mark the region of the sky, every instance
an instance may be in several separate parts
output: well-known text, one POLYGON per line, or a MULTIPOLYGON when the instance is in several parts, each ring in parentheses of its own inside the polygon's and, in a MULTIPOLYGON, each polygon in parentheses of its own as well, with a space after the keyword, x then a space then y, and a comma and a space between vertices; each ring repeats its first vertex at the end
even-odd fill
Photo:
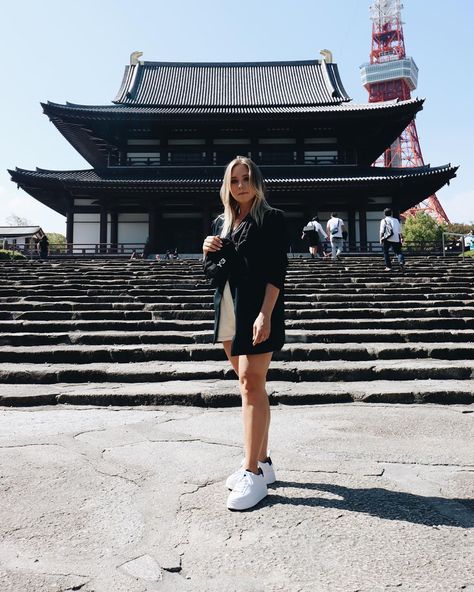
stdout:
MULTIPOLYGON (((319 49, 332 50, 347 92, 355 102, 367 102, 367 93, 360 83, 360 65, 369 61, 371 37, 370 0, 241 0, 234 2, 223 0, 140 0, 82 0, 78 3, 59 0, 17 0, 2 4, 0 35, 3 74, 0 101, 0 225, 7 223, 7 218, 14 214, 41 226, 45 231, 65 233, 65 219, 29 196, 11 182, 6 168, 66 170, 91 168, 89 164, 77 153, 42 112, 40 102, 76 103, 88 105, 109 105, 119 88, 131 52, 141 50, 145 61, 268 61, 320 59, 319 49)), ((471 29, 474 18, 474 3, 470 0, 404 0, 403 16, 406 51, 415 61, 419 69, 418 87, 411 95, 426 98, 424 109, 417 115, 416 124, 425 163, 437 166, 449 163, 460 165, 457 177, 437 194, 452 222, 474 223, 474 164, 472 154, 474 127, 472 101, 474 86, 471 29)))

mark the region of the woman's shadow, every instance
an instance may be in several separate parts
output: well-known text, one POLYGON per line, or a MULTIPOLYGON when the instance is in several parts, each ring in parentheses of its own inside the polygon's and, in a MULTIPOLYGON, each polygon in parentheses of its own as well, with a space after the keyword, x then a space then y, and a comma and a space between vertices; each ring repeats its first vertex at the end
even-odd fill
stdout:
POLYGON ((278 481, 274 490, 269 489, 269 494, 265 499, 261 506, 286 505, 302 505, 326 508, 332 508, 354 512, 361 512, 384 519, 403 521, 430 526, 450 526, 464 528, 474 528, 474 499, 455 499, 417 495, 409 493, 393 491, 381 488, 350 488, 339 485, 320 483, 302 483, 290 481, 278 481), (279 488, 291 488, 322 492, 322 496, 314 496, 286 497, 277 493, 279 488), (324 497, 325 492, 337 497, 332 498, 324 497))

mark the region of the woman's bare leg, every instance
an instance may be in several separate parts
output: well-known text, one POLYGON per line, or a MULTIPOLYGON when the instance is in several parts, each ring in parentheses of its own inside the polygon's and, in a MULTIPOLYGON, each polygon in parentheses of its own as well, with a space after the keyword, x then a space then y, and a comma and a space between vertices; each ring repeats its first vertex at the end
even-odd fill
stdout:
POLYGON ((223 344, 224 349, 227 356, 237 376, 239 372, 238 368, 238 364, 239 356, 232 356, 231 353, 231 347, 232 341, 224 341, 223 344))
POLYGON ((242 406, 244 429, 245 468, 258 474, 258 460, 265 460, 267 455, 268 437, 268 431, 270 423, 270 411, 268 398, 265 387, 268 369, 272 356, 272 352, 269 353, 239 356, 238 370, 240 390, 242 398, 242 406))
MULTIPOLYGON (((264 436, 261 447, 258 457, 258 460, 263 462, 267 460, 268 454, 268 437, 270 422, 270 412, 268 406, 268 415, 266 428, 264 432, 264 436)), ((231 341, 227 341, 222 343, 226 354, 237 376, 238 376, 239 372, 239 356, 231 356, 231 341)))

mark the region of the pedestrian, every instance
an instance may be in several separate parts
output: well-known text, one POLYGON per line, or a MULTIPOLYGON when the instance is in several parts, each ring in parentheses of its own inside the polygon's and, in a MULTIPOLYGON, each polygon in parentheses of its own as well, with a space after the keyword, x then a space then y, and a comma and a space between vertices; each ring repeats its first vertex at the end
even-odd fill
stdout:
POLYGON ((41 259, 47 259, 47 258, 49 254, 49 241, 47 235, 43 235, 40 239, 37 244, 38 252, 39 250, 39 255, 41 259))
POLYGON ((464 236, 464 251, 467 251, 474 250, 474 230, 471 230, 469 233, 464 236))
POLYGON ((333 212, 330 219, 328 220, 326 228, 327 233, 330 238, 331 248, 331 255, 333 261, 340 259, 340 253, 342 252, 343 244, 343 232, 345 231, 345 227, 344 223, 342 219, 338 217, 336 212, 333 212))
POLYGON ((384 271, 391 272, 392 266, 389 249, 392 248, 398 260, 401 270, 404 271, 405 260, 402 251, 402 240, 403 240, 400 222, 397 218, 393 217, 393 211, 389 208, 384 209, 384 216, 380 223, 380 242, 383 246, 383 250, 385 263, 385 267, 384 271))
POLYGON ((304 239, 308 246, 310 254, 313 259, 316 257, 320 258, 324 256, 324 252, 322 244, 323 241, 327 240, 327 235, 319 221, 318 216, 314 216, 303 228, 301 238, 304 239))
POLYGON ((254 506, 267 495, 267 485, 276 481, 274 468, 268 453, 268 436, 270 421, 270 410, 266 386, 266 379, 273 352, 281 349, 284 343, 284 280, 288 263, 287 244, 283 212, 271 207, 266 200, 262 174, 253 161, 238 155, 226 168, 220 193, 225 211, 213 223, 211 235, 206 237, 203 243, 205 266, 214 259, 225 273, 218 281, 214 301, 215 307, 214 342, 221 342, 238 379, 242 402, 244 437, 244 458, 240 468, 229 476, 225 484, 230 491, 226 506, 231 510, 245 510, 254 506), (232 268, 226 268, 226 253, 234 252, 232 268))

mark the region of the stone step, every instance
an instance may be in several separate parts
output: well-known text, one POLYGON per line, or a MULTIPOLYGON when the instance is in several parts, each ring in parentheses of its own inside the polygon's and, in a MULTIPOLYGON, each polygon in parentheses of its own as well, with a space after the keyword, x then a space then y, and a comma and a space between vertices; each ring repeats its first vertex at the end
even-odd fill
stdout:
POLYGON ((473 302, 474 295, 471 290, 457 291, 455 295, 449 292, 434 292, 430 290, 417 293, 400 293, 396 294, 390 293, 363 293, 358 291, 354 291, 341 293, 327 292, 307 294, 291 293, 285 293, 285 302, 298 302, 309 301, 345 303, 348 302, 389 302, 412 301, 412 300, 425 302, 431 299, 446 300, 451 300, 453 297, 473 302))
MULTIPOLYGON (((179 273, 167 276, 156 274, 131 275, 125 276, 109 275, 102 273, 94 278, 82 273, 76 274, 52 274, 48 276, 38 276, 20 273, 16 276, 8 275, 0 276, 0 280, 2 284, 7 282, 13 285, 24 285, 30 287, 49 287, 53 284, 60 282, 75 285, 85 284, 95 286, 104 284, 113 287, 117 285, 150 285, 151 283, 167 285, 172 285, 176 282, 183 283, 202 283, 207 281, 202 272, 197 273, 180 271, 179 273)), ((287 283, 316 282, 334 284, 344 283, 348 285, 356 282, 369 283, 418 283, 422 282, 427 283, 431 281, 438 283, 463 282, 474 277, 474 270, 464 270, 454 273, 449 270, 441 270, 438 275, 431 270, 396 275, 391 273, 363 272, 356 270, 349 270, 343 273, 306 273, 299 270, 289 271, 286 277, 287 283)))
MULTIPOLYGON (((196 321, 211 320, 215 317, 210 303, 205 309, 201 307, 190 310, 183 308, 179 309, 161 310, 157 309, 149 310, 81 310, 77 311, 61 310, 49 310, 45 309, 25 311, 0 312, 0 320, 27 321, 71 321, 90 320, 105 321, 144 320, 183 320, 196 321)), ((287 310, 286 317, 287 321, 306 319, 310 320, 325 319, 333 319, 339 322, 343 319, 384 319, 400 317, 400 310, 356 308, 346 309, 327 309, 320 305, 320 308, 297 309, 287 310)), ((443 318, 462 318, 466 319, 474 317, 474 304, 472 307, 414 308, 403 308, 404 319, 443 318)))
MULTIPOLYGON (((341 293, 286 294, 286 301, 287 307, 304 306, 317 306, 321 303, 328 307, 335 307, 339 305, 360 307, 361 303, 365 306, 396 307, 400 308, 407 304, 407 306, 434 306, 443 305, 442 301, 450 300, 450 306, 474 304, 474 295, 469 292, 458 292, 454 300, 452 294, 434 293, 426 293, 408 295, 341 293)), ((0 310, 11 310, 8 306, 13 303, 53 304, 54 308, 64 303, 73 305, 77 303, 88 303, 99 306, 101 305, 126 303, 145 304, 176 303, 180 305, 198 303, 213 303, 213 294, 210 292, 204 295, 192 295, 164 296, 157 291, 151 296, 132 297, 128 294, 91 296, 83 295, 67 296, 17 295, 0 297, 0 310)))
MULTIPOLYGON (((24 332, 20 330, 9 333, 0 332, 0 346, 21 346, 70 344, 85 345, 128 345, 155 344, 159 345, 170 344, 208 344, 212 343, 213 334, 211 330, 201 331, 178 330, 174 331, 116 331, 99 328, 95 331, 67 331, 70 326, 66 325, 63 331, 53 332, 24 332)), ((395 344, 414 343, 455 343, 468 344, 474 341, 474 330, 464 329, 406 330, 398 329, 380 329, 376 331, 369 329, 346 330, 342 332, 337 330, 317 331, 286 330, 287 344, 342 344, 346 345, 350 343, 368 344, 387 343, 395 344)))
MULTIPOLYGON (((188 302, 184 303, 176 302, 147 303, 135 302, 71 302, 65 301, 51 302, 20 301, 12 303, 0 303, 0 315, 4 315, 3 320, 16 319, 22 319, 26 320, 47 318, 55 313, 68 313, 72 316, 63 318, 86 318, 86 314, 106 315, 112 313, 114 319, 117 314, 131 311, 143 313, 159 313, 165 315, 161 318, 173 318, 174 313, 187 314, 189 318, 198 318, 193 315, 193 311, 200 311, 207 316, 207 311, 211 311, 213 316, 213 302, 188 302), (82 316, 73 316, 73 313, 82 316)), ((323 316, 340 317, 356 316, 373 318, 387 316, 400 316, 400 309, 404 310, 404 316, 472 316, 474 312, 474 300, 437 300, 433 301, 371 302, 330 303, 306 301, 286 303, 287 318, 308 317, 319 318, 323 316)), ((142 318, 159 318, 147 316, 142 318)))
MULTIPOLYGON (((44 385, 36 384, 33 389, 25 389, 24 384, 0 384, 0 405, 21 407, 60 404, 110 406, 159 405, 182 405, 208 407, 240 407, 241 401, 235 380, 207 380, 188 382, 178 380, 161 383, 102 383, 72 384, 60 383, 44 385)), ((267 383, 270 405, 312 404, 328 404, 358 402, 407 404, 424 403, 449 404, 474 404, 474 380, 436 380, 398 381, 375 380, 369 383, 353 382, 305 382, 293 383, 290 388, 287 382, 271 381, 267 383)))
MULTIPOLYGON (((338 331, 370 329, 374 330, 387 329, 408 329, 424 331, 430 329, 439 329, 441 321, 439 317, 415 318, 394 318, 373 319, 369 318, 347 319, 320 319, 286 320, 286 326, 288 330, 299 329, 305 332, 318 331, 322 332, 338 330, 338 331)), ((107 328, 103 320, 36 320, 26 320, 10 321, 0 320, 0 333, 17 332, 48 332, 83 331, 95 331, 107 328)), ((115 330, 132 331, 200 331, 213 329, 213 319, 207 320, 113 320, 113 326, 115 330)), ((451 329, 474 329, 474 318, 461 318, 447 317, 442 319, 442 326, 444 330, 451 329)))
MULTIPOLYGON (((338 302, 322 302, 318 300, 288 301, 285 304, 287 310, 302 310, 312 308, 339 309, 343 306, 343 310, 364 308, 375 309, 399 309, 408 308, 412 309, 419 308, 436 308, 449 306, 450 308, 461 307, 470 307, 474 306, 474 299, 457 300, 449 298, 450 299, 438 299, 430 300, 426 299, 418 300, 365 301, 361 300, 338 302)), ((162 307, 173 307, 172 303, 158 303, 149 305, 145 308, 154 307, 158 310, 162 307)))
MULTIPOLYGON (((184 381, 233 379, 235 375, 228 362, 211 361, 207 363, 159 361, 115 363, 91 363, 83 365, 69 364, 51 364, 3 363, 0 369, 0 384, 53 384, 57 382, 135 382, 163 382, 180 379, 184 381)), ((389 380, 399 381, 437 379, 442 380, 470 380, 474 378, 474 361, 458 360, 425 360, 421 359, 399 360, 346 361, 274 362, 269 368, 268 379, 289 382, 323 382, 389 380)))
MULTIPOLYGON (((73 345, 69 343, 54 345, 48 344, 31 346, 3 346, 0 350, 0 363, 56 364, 61 363, 86 364, 100 362, 114 362, 121 363, 155 361, 225 361, 226 357, 221 345, 204 344, 196 345, 192 344, 184 348, 181 344, 172 344, 73 345)), ((359 361, 396 359, 400 360, 415 359, 474 360, 474 343, 461 343, 451 342, 440 344, 427 343, 405 344, 379 343, 367 345, 351 343, 341 344, 287 344, 282 351, 276 352, 272 359, 282 361, 319 361, 340 360, 359 361)))
MULTIPOLYGON (((4 312, 52 311, 101 311, 124 310, 133 311, 152 310, 142 303, 136 302, 91 302, 89 301, 79 302, 57 301, 53 303, 46 301, 34 302, 36 301, 24 301, 23 299, 16 302, 5 303, 0 301, 0 309, 4 312)), ((209 304, 196 304, 190 303, 185 308, 200 308, 203 306, 212 306, 209 304)), ((168 307, 176 307, 177 305, 163 303, 158 306, 168 307)), ((450 301, 450 305, 454 304, 450 301)))

